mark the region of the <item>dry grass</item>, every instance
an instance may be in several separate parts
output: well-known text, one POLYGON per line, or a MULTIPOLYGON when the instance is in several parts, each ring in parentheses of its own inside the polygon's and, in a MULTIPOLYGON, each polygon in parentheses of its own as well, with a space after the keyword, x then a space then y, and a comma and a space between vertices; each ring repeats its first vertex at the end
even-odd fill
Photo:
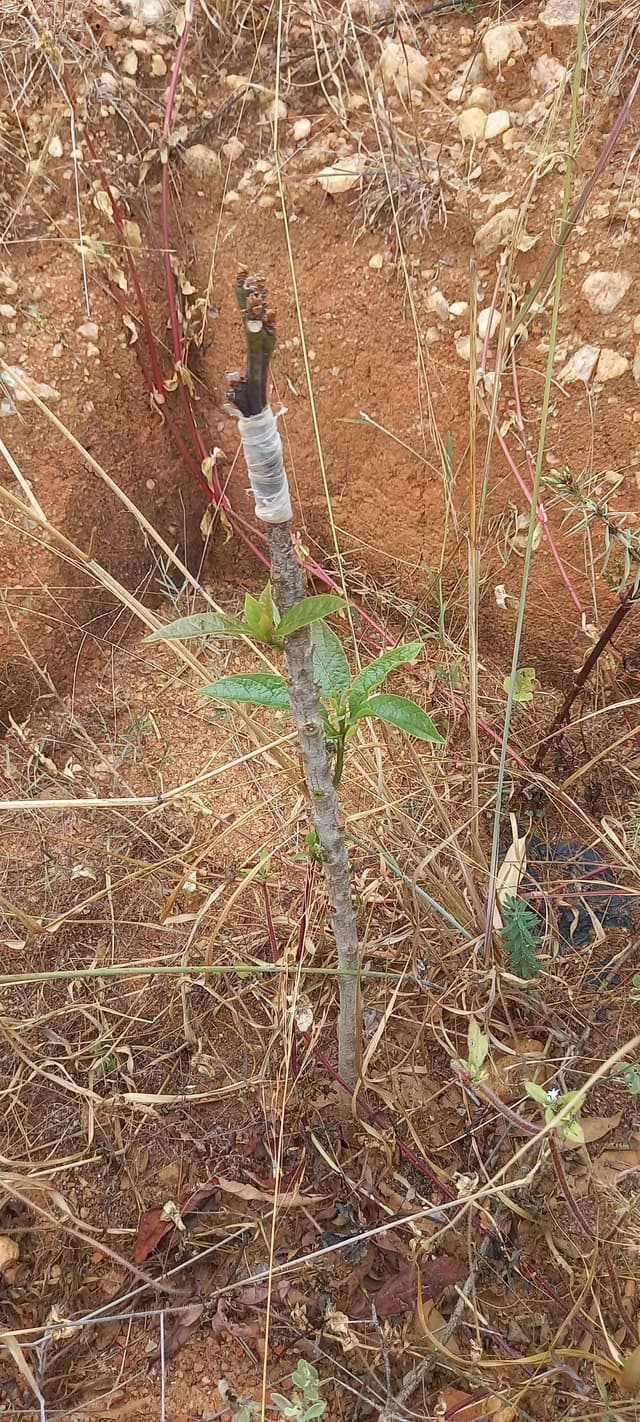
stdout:
MULTIPOLYGON (((431 1408, 441 1384, 494 1393, 526 1418, 551 1401, 560 1414, 598 1415, 596 1364, 609 1386, 619 1353, 632 1347, 599 1264, 598 1243, 609 1236, 626 1305, 632 1313, 639 1228, 630 1172, 593 1175, 588 1152, 567 1158, 573 1189, 592 1211, 596 1243, 576 1251, 571 1207, 558 1196, 544 1135, 514 1141, 513 1124, 452 1075, 450 1059, 465 1059, 470 1018, 485 1024, 496 1078, 519 1063, 511 1107, 527 1115, 526 1070, 565 1088, 592 1082, 585 1115, 633 1127, 633 1100, 611 1073, 611 1059, 632 1033, 633 948, 624 930, 577 944, 557 931, 559 904, 577 911, 581 896, 552 858, 540 868, 533 898, 545 924, 535 984, 511 975, 495 939, 484 952, 488 835, 475 833, 474 776, 482 828, 492 823, 498 758, 490 729, 480 723, 478 765, 464 710, 469 685, 467 588, 434 579, 421 599, 407 594, 407 569, 398 562, 382 588, 367 574, 367 549, 348 547, 336 525, 335 575, 394 635, 427 637, 435 652, 428 669, 396 685, 431 708, 449 732, 445 752, 418 752, 399 736, 363 727, 349 750, 342 805, 360 908, 365 992, 365 1067, 359 1119, 345 1132, 331 1080, 335 1010, 333 948, 321 875, 306 856, 307 817, 287 723, 212 711, 193 694, 218 669, 255 667, 255 648, 145 647, 141 635, 174 613, 218 604, 109 472, 92 460, 102 497, 124 506, 183 595, 169 608, 152 608, 70 539, 32 495, 17 462, 2 500, 4 535, 39 544, 95 581, 131 619, 131 633, 113 650, 95 639, 97 673, 69 698, 57 694, 55 670, 34 663, 44 702, 6 734, 2 780, 2 1057, 3 1063, 2 1230, 16 1239, 38 1290, 10 1277, 4 1341, 28 1395, 47 1396, 40 1415, 105 1414, 125 1377, 131 1399, 164 1396, 163 1384, 144 1376, 144 1337, 185 1304, 170 1293, 177 1283, 204 1300, 206 1319, 229 1297, 235 1322, 247 1320, 246 1280, 289 1280, 300 1295, 291 1307, 275 1307, 266 1331, 292 1356, 310 1347, 349 1412, 353 1390, 380 1416, 412 1368, 431 1408), (446 1304, 459 1354, 432 1340, 437 1318, 352 1324, 353 1266, 335 1242, 348 1221, 354 1248, 373 1249, 376 1232, 398 1243, 398 1258, 428 1258, 435 1248, 464 1262, 469 1277, 446 1304), (263 1181, 263 1202, 219 1195, 215 1209, 194 1211, 155 1259, 132 1264, 139 1215, 149 1204, 182 1201, 208 1176, 244 1181, 248 1170, 263 1181), (98 1325, 127 1331, 124 1360, 110 1351, 94 1375, 98 1325), (302 1002, 312 1021, 291 1070, 292 1015, 302 1002), (335 1303, 317 1313, 318 1269, 335 1303), (305 1218, 277 1197, 300 1188, 305 1218)), ((588 704, 563 746, 573 763, 533 777, 522 759, 508 762, 509 809, 546 805, 540 840, 588 843, 632 903, 639 892, 636 848, 623 834, 638 769, 619 707, 592 713, 588 704), (602 814, 568 781, 597 758, 608 782, 602 814)), ((389 223, 416 350, 420 401, 435 423, 434 399, 404 247, 446 207, 440 171, 371 107, 366 119, 370 161, 360 195, 366 223, 389 223)), ((289 7, 283 17, 282 44, 300 44, 302 23, 311 36, 311 72, 334 114, 346 113, 356 70, 375 43, 341 11, 289 7)), ((33 48, 33 6, 15 5, 12 17, 23 29, 2 51, 12 93, 49 94, 57 57, 33 48)), ((233 57, 267 18, 260 6, 220 8, 221 48, 233 57)), ((81 22, 79 32, 52 28, 52 40, 74 66, 104 62, 99 45, 81 22)), ((441 565, 460 537, 456 481, 439 428, 432 439, 446 471, 450 512, 441 565)), ((488 661, 478 670, 478 700, 502 720, 504 668, 488 661)), ((542 720, 536 703, 516 711, 515 736, 521 757, 537 744, 542 720)), ((12 132, 5 151, 11 191, 24 155, 12 132)), ((5 241, 17 236, 29 185, 6 215, 5 241)), ((484 524, 483 570, 496 558, 494 525, 484 524)), ((145 148, 149 125, 134 105, 133 142, 145 148)), ((620 52, 618 79, 628 71, 635 20, 620 52)), ((488 460, 485 426, 478 436, 478 472, 488 460)), ((307 82, 300 57, 289 74, 293 85, 307 82)), ((612 1416, 633 1416, 634 1402, 620 1399, 612 1416)), ((212 40, 201 20, 199 59, 212 40)), ((388 1255, 365 1256, 379 1275, 388 1255)), ((604 20, 595 38, 611 40, 604 20)))

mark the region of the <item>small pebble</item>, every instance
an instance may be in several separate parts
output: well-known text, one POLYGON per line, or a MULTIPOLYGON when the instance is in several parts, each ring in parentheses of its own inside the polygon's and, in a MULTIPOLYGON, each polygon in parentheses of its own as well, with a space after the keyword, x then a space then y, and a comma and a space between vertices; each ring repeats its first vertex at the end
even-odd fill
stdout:
POLYGON ((511 121, 508 111, 503 110, 496 110, 488 114, 485 131, 485 139, 490 140, 507 132, 511 126, 511 121))
POLYGON ((307 118, 300 118, 293 124, 293 137, 295 142, 300 143, 306 141, 310 135, 311 131, 311 121, 307 118))
POLYGON ((384 257, 382 253, 374 253, 369 260, 368 266, 373 270, 378 270, 382 269, 384 261, 384 257))
POLYGON ((232 136, 228 141, 223 144, 222 148, 222 152, 229 162, 233 162, 239 159, 244 154, 244 144, 236 136, 232 136))
POLYGON ((53 158, 59 158, 63 156, 63 145, 59 135, 54 135, 51 139, 48 145, 48 154, 53 158))
POLYGON ((478 107, 474 107, 463 111, 459 116, 458 121, 459 132, 463 140, 476 141, 484 138, 487 121, 487 115, 484 110, 478 107))
POLYGON ((126 53, 122 60, 121 67, 123 73, 128 76, 132 77, 137 74, 139 61, 137 53, 132 49, 126 53))
POLYGON ((0 317, 7 320, 13 320, 17 315, 17 311, 15 307, 8 303, 2 303, 0 306, 0 317))
POLYGON ((153 53, 151 61, 151 72, 154 77, 164 77, 167 73, 167 65, 162 55, 158 53, 153 53))
POLYGON ((99 334, 99 328, 96 322, 88 321, 78 327, 78 334, 84 338, 91 342, 97 341, 99 334))

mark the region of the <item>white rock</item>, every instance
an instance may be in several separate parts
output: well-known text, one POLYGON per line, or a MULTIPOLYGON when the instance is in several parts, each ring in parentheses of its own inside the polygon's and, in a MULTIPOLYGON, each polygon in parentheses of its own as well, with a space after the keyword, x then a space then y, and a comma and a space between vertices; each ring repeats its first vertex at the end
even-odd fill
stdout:
POLYGON ((87 321, 78 327, 78 334, 89 341, 93 342, 97 341, 99 334, 99 329, 98 324, 92 321, 87 321))
POLYGON ((19 289, 18 284, 7 272, 3 273, 0 273, 0 288, 5 292, 7 296, 11 296, 16 295, 19 289))
POLYGON ((487 121, 487 115, 483 109, 474 107, 465 110, 458 116, 458 125, 461 137, 465 140, 476 141, 484 138, 487 121))
POLYGON ((531 70, 531 79, 533 88, 540 94, 557 87, 565 82, 568 71, 555 57, 544 54, 538 57, 531 70))
POLYGON ((54 135, 51 139, 48 145, 48 154, 53 158, 59 158, 63 156, 63 145, 59 135, 54 135))
POLYGON ((459 358, 467 362, 470 362, 471 348, 470 336, 466 335, 457 339, 455 343, 456 352, 459 358))
POLYGON ((444 295, 441 291, 437 290, 429 295, 426 304, 428 311, 434 312, 440 321, 444 322, 447 321, 449 313, 449 303, 444 295))
POLYGON ((493 309, 493 313, 490 307, 484 309, 479 312, 477 321, 479 338, 484 341, 490 326, 490 339, 494 335, 496 330, 500 324, 501 316, 498 310, 493 309))
POLYGON ((7 320, 13 320, 17 315, 17 311, 15 307, 8 303, 2 303, 0 306, 0 318, 7 320))
POLYGON ((307 118, 300 118, 293 124, 293 138, 296 143, 300 143, 305 141, 309 138, 311 131, 311 121, 307 118))
POLYGON ((447 99, 451 102, 458 102, 462 97, 464 89, 463 84, 458 83, 448 90, 447 95, 447 99))
POLYGON ((382 253, 374 253, 369 260, 368 266, 373 270, 381 270, 384 262, 384 257, 382 253))
POLYGON ((137 7, 137 17, 143 25, 150 27, 159 24, 163 19, 167 10, 166 0, 138 0, 137 7))
POLYGON ((637 383, 640 383, 640 342, 636 349, 632 369, 634 378, 637 383))
POLYGON ((581 0, 547 0, 546 5, 539 15, 539 22, 547 29, 553 29, 578 26, 580 17, 581 0))
POLYGON ((600 353, 595 377, 598 382, 606 382, 620 378, 630 369, 630 361, 615 350, 608 348, 603 348, 600 353))
POLYGON ((235 162, 242 156, 245 150, 244 144, 236 136, 232 136, 228 141, 223 144, 222 148, 222 152, 229 162, 235 162))
POLYGON ((487 68, 490 73, 495 71, 507 62, 509 58, 522 56, 526 51, 526 45, 516 25, 512 23, 504 23, 493 26, 485 32, 482 43, 484 57, 487 68))
POLYGON ((218 154, 212 149, 203 144, 198 144, 193 145, 185 150, 183 160, 186 167, 193 173, 197 180, 210 181, 217 177, 220 170, 220 162, 218 154))
POLYGON ((518 209, 514 207, 506 207, 497 213, 480 227, 475 234, 474 245, 480 256, 487 256, 511 239, 518 216, 518 209))
POLYGON ((471 91, 467 102, 465 99, 465 108, 477 107, 483 109, 487 114, 493 111, 496 107, 496 101, 492 91, 485 86, 481 85, 476 85, 471 91))
POLYGON ((121 63, 122 72, 126 75, 132 77, 136 75, 138 70, 138 55, 132 48, 124 56, 121 63))
POLYGON ((420 91, 429 83, 430 69, 427 59, 416 49, 408 45, 402 45, 388 38, 384 43, 379 63, 380 73, 384 87, 388 90, 395 88, 402 99, 408 99, 413 90, 420 91))
POLYGON ((110 70, 104 70, 99 77, 98 86, 100 96, 108 99, 117 94, 120 87, 118 79, 110 70))
POLYGON ((167 73, 167 65, 162 55, 158 53, 153 53, 151 60, 151 72, 154 77, 164 77, 167 73))
POLYGON ((640 335, 640 315, 635 315, 633 322, 633 331, 635 335, 640 335))
POLYGON ((266 108, 265 115, 266 119, 271 123, 275 123, 276 119, 280 122, 285 122, 287 115, 287 107, 282 99, 274 99, 270 105, 266 108))
POLYGON ((320 186, 331 196, 338 196, 351 190, 360 182, 365 160, 355 153, 321 170, 316 179, 320 186))
POLYGON ((509 130, 511 126, 511 120, 508 111, 500 109, 488 114, 485 132, 485 139, 490 140, 503 134, 509 130))
POLYGON ((476 84, 480 83, 484 75, 484 58, 481 52, 479 52, 456 68, 456 76, 461 86, 472 87, 476 84))
POLYGON ((616 308, 631 286, 633 278, 631 273, 623 270, 618 272, 608 271, 597 271, 590 274, 582 284, 582 292, 592 310, 599 314, 608 314, 616 308))
POLYGON ((588 382, 593 375, 600 353, 600 348, 586 343, 574 353, 560 371, 559 379, 565 383, 588 382))
POLYGON ((468 310, 470 304, 466 301, 458 301, 451 304, 449 310, 450 318, 456 319, 462 317, 468 310))
MULTIPOLYGON (((228 190, 223 199, 223 205, 231 206, 241 201, 240 194, 235 190, 231 189, 228 190)), ((271 203, 276 200, 270 199, 271 203)))

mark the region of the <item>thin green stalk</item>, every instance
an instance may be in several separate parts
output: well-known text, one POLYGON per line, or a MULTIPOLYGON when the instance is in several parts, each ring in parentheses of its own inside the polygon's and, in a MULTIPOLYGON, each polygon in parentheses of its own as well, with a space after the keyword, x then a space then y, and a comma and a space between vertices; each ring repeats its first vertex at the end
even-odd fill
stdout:
MULTIPOLYGON (((537 508, 541 482, 558 331, 565 251, 562 246, 557 255, 554 284, 554 296, 550 327, 550 337, 544 389, 526 548, 511 668, 510 685, 505 715, 498 774, 489 876, 489 886, 485 927, 485 951, 487 951, 492 933, 497 886, 497 876, 502 808, 509 735, 523 629, 537 518, 537 508)), ((565 229, 570 206, 575 157, 578 105, 585 34, 585 0, 581 0, 580 18, 572 83, 572 104, 562 209, 561 230, 565 229)))
MULTIPOLYGON (((199 964, 165 965, 156 963, 92 968, 59 969, 5 974, 0 975, 0 988, 59 981, 101 980, 109 978, 122 979, 128 978, 186 976, 197 979, 228 975, 244 978, 255 975, 286 976, 290 971, 288 964, 254 963, 246 962, 232 964, 199 964)), ((362 978, 374 980, 395 981, 402 979, 415 983, 419 980, 409 977, 404 973, 363 969, 362 978)), ((303 971, 305 975, 330 978, 349 975, 349 971, 337 968, 313 966, 304 964, 303 971)), ((358 977, 359 973, 355 970, 350 976, 358 977)))

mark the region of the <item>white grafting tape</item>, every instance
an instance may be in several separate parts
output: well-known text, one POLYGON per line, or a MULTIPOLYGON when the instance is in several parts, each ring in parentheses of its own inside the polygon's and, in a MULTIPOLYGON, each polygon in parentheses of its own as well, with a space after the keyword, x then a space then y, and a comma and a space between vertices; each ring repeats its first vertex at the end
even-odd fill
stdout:
POLYGON ((271 409, 268 405, 260 414, 246 418, 241 415, 238 423, 255 504, 257 517, 268 523, 283 523, 293 518, 287 477, 283 459, 281 442, 276 420, 271 409))

